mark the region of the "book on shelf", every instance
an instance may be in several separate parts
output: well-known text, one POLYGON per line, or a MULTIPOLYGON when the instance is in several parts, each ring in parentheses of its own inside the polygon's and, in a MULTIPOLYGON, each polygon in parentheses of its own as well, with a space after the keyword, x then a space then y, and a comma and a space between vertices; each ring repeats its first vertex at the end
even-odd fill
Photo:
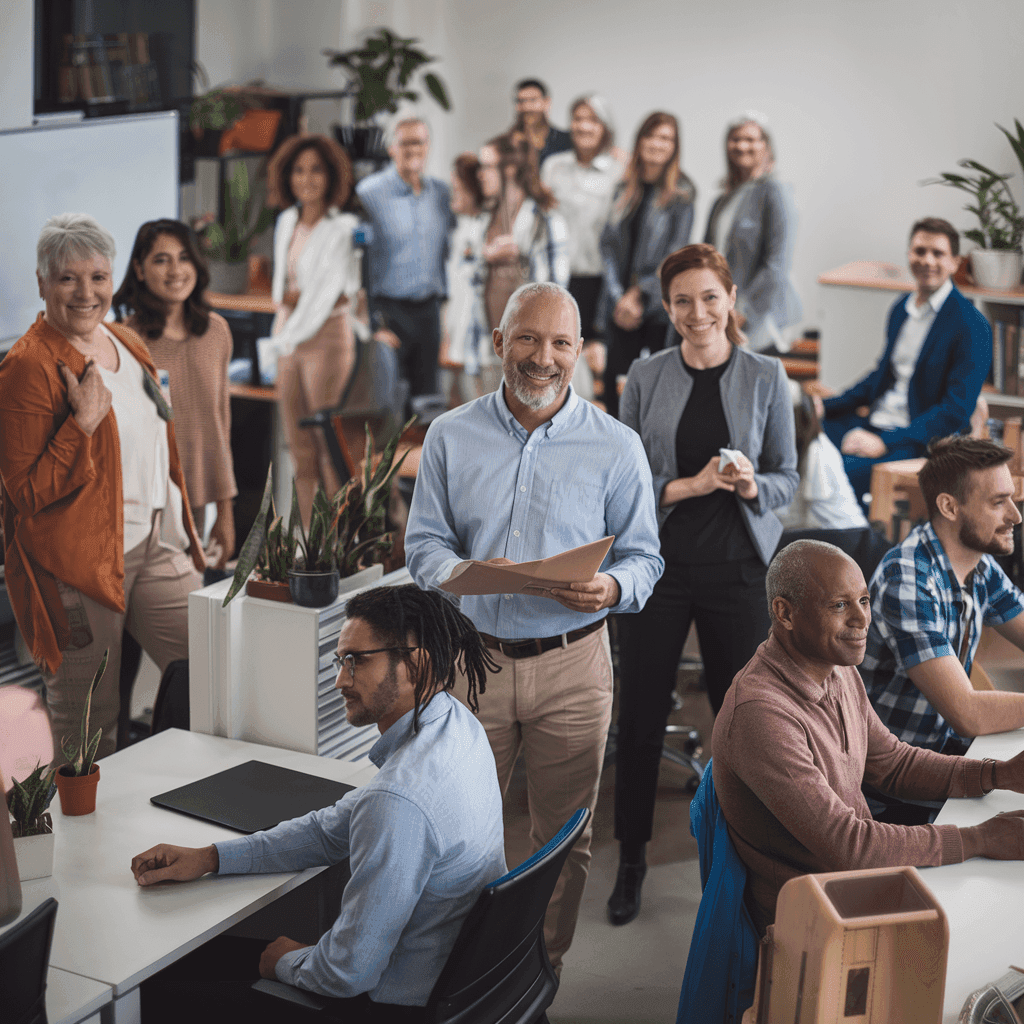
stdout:
POLYGON ((1024 353, 1021 346, 1024 341, 1024 307, 1003 303, 990 303, 987 310, 992 330, 992 364, 988 379, 995 392, 1010 396, 1024 396, 1024 353))

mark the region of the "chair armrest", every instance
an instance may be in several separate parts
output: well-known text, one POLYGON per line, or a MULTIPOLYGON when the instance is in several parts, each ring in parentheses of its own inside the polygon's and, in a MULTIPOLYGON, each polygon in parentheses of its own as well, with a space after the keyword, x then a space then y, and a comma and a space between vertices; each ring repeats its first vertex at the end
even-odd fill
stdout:
POLYGON ((334 1001, 321 996, 275 980, 260 979, 251 986, 253 990, 262 992, 270 996, 296 1004, 308 1009, 322 1011, 334 1001))

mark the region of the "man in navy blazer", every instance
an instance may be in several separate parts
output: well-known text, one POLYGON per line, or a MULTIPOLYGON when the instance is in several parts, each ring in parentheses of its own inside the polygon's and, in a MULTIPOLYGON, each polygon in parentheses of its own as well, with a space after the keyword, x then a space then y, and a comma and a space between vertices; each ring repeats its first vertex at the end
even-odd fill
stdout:
POLYGON ((877 462, 924 456, 930 439, 957 433, 967 428, 992 360, 991 330, 985 317, 953 286, 951 278, 958 266, 959 234, 947 220, 928 217, 915 223, 911 231, 908 256, 909 267, 918 285, 916 292, 898 299, 888 314, 886 349, 873 372, 841 394, 815 403, 825 432, 843 453, 844 465, 855 492, 862 501, 870 488, 871 467, 877 462))

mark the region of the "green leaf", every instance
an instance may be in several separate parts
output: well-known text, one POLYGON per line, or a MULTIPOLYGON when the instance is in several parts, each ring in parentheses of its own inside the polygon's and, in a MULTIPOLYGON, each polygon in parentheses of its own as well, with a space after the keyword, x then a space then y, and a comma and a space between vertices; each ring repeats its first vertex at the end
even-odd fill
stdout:
POLYGON ((266 544, 267 532, 267 519, 273 500, 272 466, 268 471, 263 495, 258 512, 248 535, 240 550, 232 583, 222 603, 222 607, 226 606, 242 588, 255 567, 266 544))
POLYGON ((429 72, 424 75, 424 82, 427 88, 433 97, 445 111, 450 111, 451 107, 450 102, 445 88, 439 77, 429 72))

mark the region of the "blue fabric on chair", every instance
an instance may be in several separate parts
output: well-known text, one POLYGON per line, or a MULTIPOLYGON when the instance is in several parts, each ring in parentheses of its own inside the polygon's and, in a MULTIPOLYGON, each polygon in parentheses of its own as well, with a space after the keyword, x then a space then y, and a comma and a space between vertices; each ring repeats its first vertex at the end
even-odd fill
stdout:
POLYGON ((743 900, 746 870, 729 837, 725 818, 715 794, 712 765, 710 759, 690 808, 691 832, 698 842, 702 895, 689 950, 676 1024, 704 1024, 711 1021, 739 1024, 743 1012, 753 1004, 759 939, 743 900))

